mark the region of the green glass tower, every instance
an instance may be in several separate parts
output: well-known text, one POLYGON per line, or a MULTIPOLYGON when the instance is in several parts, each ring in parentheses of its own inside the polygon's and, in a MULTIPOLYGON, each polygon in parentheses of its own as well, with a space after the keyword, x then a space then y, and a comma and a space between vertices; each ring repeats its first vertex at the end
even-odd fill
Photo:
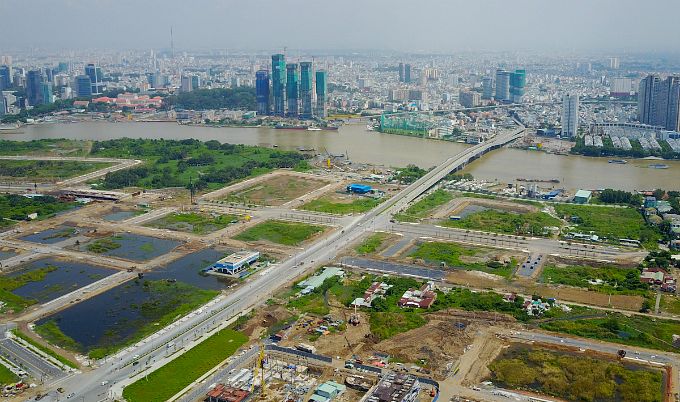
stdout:
POLYGON ((272 70, 271 74, 272 84, 273 110, 274 115, 281 116, 285 116, 286 86, 286 69, 285 56, 282 54, 272 55, 272 70))
POLYGON ((327 71, 316 71, 316 116, 320 118, 326 118, 327 116, 326 100, 327 92, 327 71))
POLYGON ((286 65, 286 95, 287 111, 286 115, 289 117, 298 117, 299 113, 299 94, 300 86, 298 68, 298 63, 290 63, 286 65))
POLYGON ((301 71, 300 76, 300 87, 301 111, 300 117, 304 119, 311 119, 313 116, 313 106, 312 102, 313 98, 313 77, 312 62, 301 62, 300 67, 301 71))

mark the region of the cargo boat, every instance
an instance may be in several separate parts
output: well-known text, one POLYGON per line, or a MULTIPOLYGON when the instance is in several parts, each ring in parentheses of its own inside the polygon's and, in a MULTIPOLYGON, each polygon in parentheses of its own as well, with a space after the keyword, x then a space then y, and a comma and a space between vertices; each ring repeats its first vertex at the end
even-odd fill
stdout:
POLYGON ((621 159, 610 159, 608 162, 608 163, 613 164, 627 164, 628 162, 628 161, 621 159))

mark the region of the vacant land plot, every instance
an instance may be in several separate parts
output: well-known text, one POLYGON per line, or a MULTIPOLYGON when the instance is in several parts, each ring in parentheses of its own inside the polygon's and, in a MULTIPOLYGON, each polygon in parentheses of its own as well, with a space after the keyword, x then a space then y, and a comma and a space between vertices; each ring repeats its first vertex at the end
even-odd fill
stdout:
POLYGON ((439 265, 444 264, 449 267, 480 271, 494 274, 506 277, 510 277, 514 268, 517 264, 515 258, 506 258, 493 255, 493 250, 477 248, 470 248, 464 247, 458 244, 438 242, 426 242, 418 245, 416 249, 408 256, 410 257, 423 260, 427 263, 439 265))
POLYGON ((453 199, 453 195, 449 192, 444 190, 438 190, 430 194, 411 206, 402 213, 395 215, 395 219, 406 222, 415 222, 426 217, 434 210, 438 207, 447 203, 453 199))
POLYGON ((497 359, 489 365, 492 375, 492 380, 503 387, 515 389, 529 390, 569 400, 650 402, 662 400, 663 390, 663 377, 661 371, 645 369, 641 366, 623 365, 618 362, 593 358, 581 355, 575 355, 537 348, 517 345, 508 349, 497 359))
POLYGON ((45 219, 55 215, 55 214, 75 207, 76 203, 63 202, 52 196, 48 196, 28 198, 20 195, 12 194, 0 196, 0 227, 9 226, 19 221, 23 221, 30 220, 29 215, 33 214, 37 214, 37 219, 45 219))
POLYGON ((172 230, 202 235, 226 228, 231 223, 237 223, 239 218, 235 215, 224 215, 189 212, 187 213, 177 213, 168 215, 160 219, 151 222, 145 225, 145 226, 172 230))
POLYGON ((76 161, 28 160, 0 160, 0 179, 19 179, 28 180, 31 182, 39 182, 54 181, 78 176, 108 167, 112 165, 111 163, 84 162, 76 161))
POLYGON ((360 245, 355 248, 356 252, 363 255, 375 253, 378 249, 382 248, 382 247, 385 242, 390 236, 388 233, 375 233, 364 240, 360 245))
POLYGON ((547 264, 544 269, 541 276, 541 280, 546 283, 553 283, 585 288, 603 293, 646 295, 649 290, 649 286, 639 281, 640 271, 634 268, 623 268, 609 265, 598 267, 579 265, 547 264))
POLYGON ((339 201, 332 201, 329 197, 324 197, 310 201, 309 203, 303 205, 301 209, 312 211, 334 214, 341 215, 366 212, 379 205, 382 200, 367 197, 352 195, 347 195, 345 200, 339 201))
POLYGON ((638 240, 647 247, 656 247, 656 242, 660 237, 658 231, 651 226, 647 226, 641 214, 631 207, 605 207, 578 205, 557 204, 554 209, 558 214, 575 225, 574 231, 588 234, 592 232, 600 237, 614 242, 620 239, 629 239, 638 240))
POLYGON ((426 324, 427 322, 423 315, 415 312, 404 312, 399 311, 395 312, 371 312, 369 321, 371 332, 381 340, 387 339, 397 334, 409 331, 413 329, 418 328, 426 324))
POLYGON ((483 211, 474 213, 456 221, 448 220, 441 222, 444 226, 498 233, 513 234, 528 234, 538 236, 546 236, 551 233, 544 228, 549 227, 561 227, 562 221, 542 212, 535 212, 519 214, 510 212, 491 210, 485 210, 483 211))
POLYGON ((164 366, 125 388, 123 392, 124 398, 130 402, 161 402, 167 400, 212 368, 230 356, 242 345, 247 341, 247 337, 239 332, 228 330, 222 330, 180 356, 164 366))
POLYGON ((237 192, 228 194, 226 200, 232 202, 236 202, 246 204, 271 205, 281 205, 326 185, 326 181, 312 178, 289 175, 277 175, 262 181, 250 187, 244 189, 237 192))
POLYGON ((547 322, 540 324, 541 328, 552 331, 565 333, 583 337, 597 339, 622 344, 649 348, 667 351, 678 352, 679 349, 673 346, 673 334, 680 334, 680 323, 673 321, 655 319, 639 316, 626 317, 620 314, 611 314, 607 317, 603 318, 582 319, 547 322))
POLYGON ((296 246, 313 237, 315 234, 323 232, 325 228, 321 226, 298 223, 271 220, 259 224, 246 230, 234 237, 237 240, 248 241, 252 242, 262 240, 290 246, 296 246))

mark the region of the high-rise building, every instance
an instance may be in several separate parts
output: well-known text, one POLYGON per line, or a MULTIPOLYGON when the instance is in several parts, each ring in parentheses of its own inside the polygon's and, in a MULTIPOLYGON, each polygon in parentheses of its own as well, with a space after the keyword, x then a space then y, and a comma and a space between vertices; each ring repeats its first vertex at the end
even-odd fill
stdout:
POLYGON ((659 84, 656 100, 656 105, 655 109, 656 115, 656 125, 663 127, 667 130, 672 131, 680 131, 680 76, 669 76, 659 84))
POLYGON ((519 69, 514 72, 510 73, 510 98, 511 102, 516 103, 522 103, 525 94, 526 78, 526 73, 524 69, 519 69))
POLYGON ((660 79, 658 75, 649 75, 641 80, 638 89, 638 118, 640 123, 652 125, 656 124, 656 97, 659 89, 660 79))
POLYGON ((466 90, 465 91, 461 90, 459 93, 459 103, 464 107, 469 108, 478 107, 481 103, 481 95, 477 92, 470 91, 466 90))
POLYGON ((400 62, 398 68, 399 78, 399 82, 404 82, 405 72, 405 64, 400 62))
POLYGON ((7 103, 3 94, 0 91, 0 117, 2 117, 8 112, 7 107, 7 103))
POLYGON ((499 101, 510 101, 510 73, 505 70, 500 69, 496 71, 496 78, 495 99, 499 101))
POLYGON ((192 86, 192 90, 195 90, 200 88, 201 84, 200 77, 197 75, 192 75, 191 78, 192 86))
POLYGON ((89 76, 85 75, 80 75, 75 78, 74 86, 75 88, 75 96, 78 98, 84 98, 92 96, 92 84, 89 76))
POLYGON ((156 71, 155 72, 149 73, 148 72, 147 79, 147 80, 150 86, 155 89, 164 87, 163 86, 163 78, 160 72, 156 71))
POLYGON ((610 69, 619 69, 619 61, 618 57, 614 57, 610 58, 610 69))
POLYGON ((579 122, 579 115, 578 111, 579 107, 579 99, 577 94, 569 93, 563 96, 563 102, 561 119, 562 127, 562 137, 567 138, 572 138, 576 136, 578 132, 579 122))
POLYGON ((41 84, 45 81, 41 70, 32 70, 28 72, 26 78, 26 86, 25 88, 26 92, 27 100, 30 106, 35 106, 43 103, 42 97, 41 84))
POLYGON ((313 75, 312 62, 300 62, 300 82, 299 86, 300 88, 299 92, 301 101, 301 113, 300 117, 304 119, 311 119, 313 116, 313 75))
POLYGON ((192 77, 190 76, 183 76, 181 77, 180 90, 182 92, 191 92, 193 89, 193 84, 192 77))
POLYGON ((261 115, 265 115, 269 114, 270 110, 270 95, 269 80, 270 82, 269 73, 267 70, 260 70, 256 72, 256 91, 257 113, 261 115))
POLYGON ((48 104, 53 102, 54 101, 53 96, 52 84, 53 83, 45 81, 47 82, 43 82, 40 84, 40 88, 42 103, 44 104, 48 104))
POLYGON ((493 78, 488 76, 482 78, 482 99, 489 100, 493 98, 493 78))
POLYGON ((411 83, 412 81, 412 68, 410 64, 405 64, 404 67, 404 83, 411 83))
POLYGON ((11 71, 10 67, 6 65, 2 65, 1 67, 0 65, 0 91, 6 89, 10 88, 12 86, 11 77, 11 71))
POLYGON ((98 95, 102 94, 104 89, 104 85, 102 81, 103 77, 101 67, 99 67, 94 64, 90 63, 85 68, 85 75, 89 76, 91 81, 92 89, 92 95, 98 95))
POLYGON ((272 55, 272 68, 271 73, 272 85, 273 107, 273 111, 274 115, 281 116, 285 116, 286 94, 286 69, 285 56, 282 54, 272 55))
POLYGON ((300 88, 298 68, 298 63, 288 63, 286 66, 286 97, 287 111, 286 115, 290 117, 298 117, 299 113, 299 92, 300 88))
POLYGON ((316 71, 316 116, 320 118, 326 118, 327 116, 326 100, 327 96, 327 71, 316 71))

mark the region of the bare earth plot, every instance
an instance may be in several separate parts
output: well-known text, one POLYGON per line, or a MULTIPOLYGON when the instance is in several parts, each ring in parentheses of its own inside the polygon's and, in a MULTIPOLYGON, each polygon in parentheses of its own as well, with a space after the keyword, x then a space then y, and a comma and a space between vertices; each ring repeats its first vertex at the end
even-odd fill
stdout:
POLYGON ((231 202, 248 203, 262 205, 267 205, 278 206, 297 198, 322 187, 329 183, 323 180, 284 174, 280 174, 259 182, 249 187, 227 194, 224 199, 231 202))

